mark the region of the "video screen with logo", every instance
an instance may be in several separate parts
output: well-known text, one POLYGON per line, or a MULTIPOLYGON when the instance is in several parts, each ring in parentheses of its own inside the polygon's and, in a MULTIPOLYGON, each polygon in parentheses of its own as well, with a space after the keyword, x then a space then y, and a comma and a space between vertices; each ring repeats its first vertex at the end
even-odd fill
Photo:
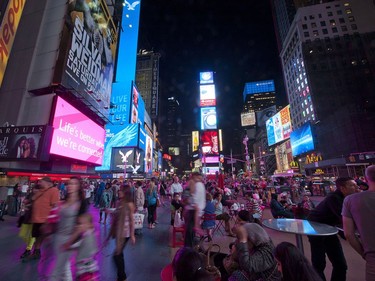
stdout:
POLYGON ((314 150, 314 142, 310 123, 305 123, 304 125, 291 133, 290 138, 292 150, 292 155, 295 156, 314 150))
POLYGON ((53 133, 50 153, 100 165, 102 163, 104 148, 105 130, 66 101, 59 97, 57 97, 55 110, 53 118, 53 133))
POLYGON ((201 133, 201 144, 202 152, 205 154, 212 154, 217 155, 219 154, 219 150, 218 135, 217 131, 206 131, 201 133))
POLYGON ((201 130, 204 130, 217 129, 217 122, 216 107, 204 107, 206 108, 201 108, 201 130))
POLYGON ((214 83, 213 72, 200 72, 200 84, 212 84, 214 83))

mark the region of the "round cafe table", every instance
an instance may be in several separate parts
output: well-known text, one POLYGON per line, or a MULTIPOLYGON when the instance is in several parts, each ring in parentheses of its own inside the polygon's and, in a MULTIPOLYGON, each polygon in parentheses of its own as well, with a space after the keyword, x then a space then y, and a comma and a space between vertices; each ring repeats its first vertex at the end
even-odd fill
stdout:
POLYGON ((338 233, 337 228, 332 226, 320 223, 299 219, 290 219, 282 218, 280 219, 273 219, 263 220, 263 226, 278 231, 288 233, 292 233, 296 235, 296 243, 298 248, 304 253, 303 243, 302 239, 302 235, 321 236, 325 236, 334 235, 338 233))

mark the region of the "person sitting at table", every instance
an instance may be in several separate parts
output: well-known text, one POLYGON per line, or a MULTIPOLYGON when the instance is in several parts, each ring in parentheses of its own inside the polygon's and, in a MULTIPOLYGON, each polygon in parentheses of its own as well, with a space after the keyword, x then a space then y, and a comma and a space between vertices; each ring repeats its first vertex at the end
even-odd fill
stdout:
POLYGON ((282 281, 322 281, 321 277, 318 274, 307 259, 299 249, 294 245, 288 242, 283 242, 276 246, 274 251, 274 255, 277 263, 278 269, 282 276, 282 281))
POLYGON ((223 220, 225 224, 225 230, 228 234, 230 236, 235 236, 232 232, 230 228, 230 222, 229 224, 230 219, 230 215, 227 213, 223 211, 223 204, 221 203, 222 199, 222 197, 221 193, 215 193, 213 203, 215 207, 216 220, 223 220))
POLYGON ((287 218, 294 218, 294 217, 293 213, 289 210, 285 209, 281 203, 277 200, 277 194, 272 194, 271 197, 272 198, 270 204, 271 212, 274 218, 282 217, 287 218))
POLYGON ((247 223, 256 223, 262 226, 262 224, 260 220, 256 218, 254 218, 248 210, 242 210, 238 212, 237 217, 236 226, 241 225, 243 225, 247 223))
POLYGON ((235 250, 234 251, 240 267, 239 270, 234 271, 228 280, 248 280, 253 281, 257 280, 280 281, 280 274, 277 269, 277 264, 273 254, 274 246, 272 240, 264 229, 256 223, 248 223, 238 226, 236 229, 237 240, 234 246, 235 250))
POLYGON ((262 218, 263 210, 261 206, 260 205, 260 200, 258 195, 258 199, 256 199, 258 194, 250 192, 247 195, 246 209, 247 209, 254 218, 260 219, 262 218))

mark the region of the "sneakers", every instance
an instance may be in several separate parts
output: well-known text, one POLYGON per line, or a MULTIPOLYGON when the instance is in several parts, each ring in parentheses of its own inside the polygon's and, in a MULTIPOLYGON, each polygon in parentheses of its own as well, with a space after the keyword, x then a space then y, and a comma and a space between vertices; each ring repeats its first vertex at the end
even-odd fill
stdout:
POLYGON ((21 254, 20 259, 26 258, 27 257, 31 255, 31 250, 27 250, 27 248, 22 255, 21 254))
POLYGON ((23 258, 22 259, 23 262, 25 262, 33 260, 37 260, 41 258, 41 253, 39 249, 35 249, 32 254, 30 254, 27 256, 23 258))

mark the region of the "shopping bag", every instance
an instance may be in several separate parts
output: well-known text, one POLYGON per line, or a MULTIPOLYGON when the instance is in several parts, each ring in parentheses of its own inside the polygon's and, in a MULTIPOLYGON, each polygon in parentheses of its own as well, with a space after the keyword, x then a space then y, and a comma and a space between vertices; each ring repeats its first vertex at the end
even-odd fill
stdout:
POLYGON ((182 227, 184 226, 184 222, 181 216, 181 213, 177 211, 175 212, 174 223, 174 227, 182 227))
POLYGON ((134 228, 137 229, 142 229, 143 227, 143 223, 145 215, 140 213, 135 213, 134 216, 134 228))

